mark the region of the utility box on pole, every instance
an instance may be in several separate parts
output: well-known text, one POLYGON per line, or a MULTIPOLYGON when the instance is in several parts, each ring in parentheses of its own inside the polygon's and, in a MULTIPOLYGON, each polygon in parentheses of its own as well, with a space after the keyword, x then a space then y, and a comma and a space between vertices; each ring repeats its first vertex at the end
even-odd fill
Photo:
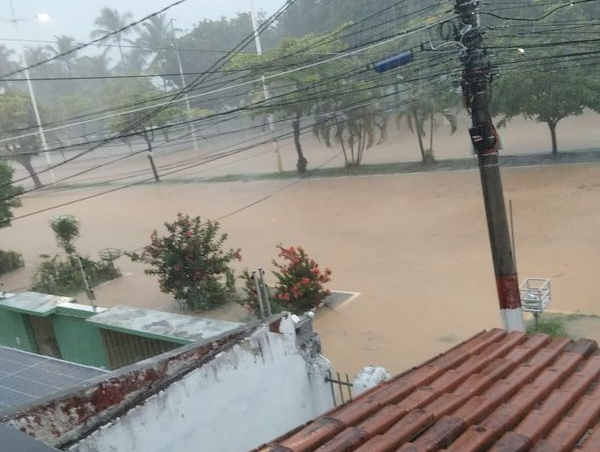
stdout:
POLYGON ((460 57, 464 67, 462 82, 462 88, 464 103, 472 118, 472 125, 470 132, 472 143, 478 158, 482 186, 500 307, 504 327, 509 330, 524 330, 518 278, 511 242, 498 159, 500 140, 492 121, 490 109, 491 66, 483 48, 483 40, 479 14, 479 0, 456 0, 456 11, 459 16, 460 28, 457 37, 457 41, 461 48, 460 57))

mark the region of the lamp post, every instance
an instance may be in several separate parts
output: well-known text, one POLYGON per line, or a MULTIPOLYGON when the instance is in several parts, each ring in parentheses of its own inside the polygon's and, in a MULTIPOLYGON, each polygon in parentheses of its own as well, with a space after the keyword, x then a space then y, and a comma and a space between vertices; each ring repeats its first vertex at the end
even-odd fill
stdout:
POLYGON ((198 152, 198 145, 194 123, 192 121, 192 117, 193 117, 189 100, 188 94, 186 88, 187 87, 185 77, 183 70, 182 62, 180 53, 179 49, 176 45, 176 30, 174 26, 173 19, 171 19, 170 23, 172 30, 173 36, 173 40, 172 47, 176 50, 176 55, 181 82, 182 90, 186 90, 184 96, 185 103, 188 116, 190 131, 192 138, 193 143, 194 151, 198 152))
MULTIPOLYGON (((254 0, 250 0, 250 13, 257 55, 263 55, 262 45, 258 28, 258 23, 255 10, 254 0)), ((273 137, 272 140, 273 147, 276 158, 277 169, 279 173, 283 173, 283 167, 277 139, 273 137)), ((263 94, 267 106, 270 100, 270 94, 264 76, 261 76, 263 92, 263 94)), ((269 113, 267 118, 268 118, 269 129, 272 135, 273 135, 275 130, 273 118, 273 114, 269 113)))
MULTIPOLYGON (((42 147, 49 170, 49 172, 52 183, 57 182, 52 168, 52 163, 49 151, 49 147, 46 138, 39 111, 35 93, 28 69, 28 64, 24 50, 20 48, 21 57, 24 69, 24 73, 30 98, 31 100, 42 147)), ((9 0, 9 3, 11 11, 11 19, 2 19, 2 21, 13 23, 18 34, 21 33, 18 26, 19 22, 23 22, 32 20, 36 20, 40 22, 49 22, 51 19, 47 13, 39 13, 33 18, 16 18, 13 5, 12 0, 9 0)))

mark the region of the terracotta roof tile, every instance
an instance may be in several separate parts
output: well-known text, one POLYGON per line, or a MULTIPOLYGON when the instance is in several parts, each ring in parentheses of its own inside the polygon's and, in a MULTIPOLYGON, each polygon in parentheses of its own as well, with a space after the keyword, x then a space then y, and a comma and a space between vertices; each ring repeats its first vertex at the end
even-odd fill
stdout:
POLYGON ((579 444, 579 452, 600 452, 600 352, 595 342, 587 340, 552 339, 544 335, 532 335, 495 329, 478 335, 428 362, 392 379, 263 448, 261 452, 519 452, 572 452, 579 444))
POLYGON ((546 438, 537 445, 533 452, 564 452, 571 451, 600 417, 600 386, 591 394, 582 398, 570 415, 562 420, 558 425, 546 438))
POLYGON ((579 452, 596 452, 600 451, 600 426, 597 426, 583 444, 579 452))

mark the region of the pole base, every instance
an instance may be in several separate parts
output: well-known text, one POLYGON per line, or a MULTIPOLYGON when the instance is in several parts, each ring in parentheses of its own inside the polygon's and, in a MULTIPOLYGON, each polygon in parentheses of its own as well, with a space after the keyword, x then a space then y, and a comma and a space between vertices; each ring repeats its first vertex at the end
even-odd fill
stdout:
POLYGON ((521 309, 501 309, 501 316, 504 328, 509 331, 520 331, 524 332, 526 331, 521 309))

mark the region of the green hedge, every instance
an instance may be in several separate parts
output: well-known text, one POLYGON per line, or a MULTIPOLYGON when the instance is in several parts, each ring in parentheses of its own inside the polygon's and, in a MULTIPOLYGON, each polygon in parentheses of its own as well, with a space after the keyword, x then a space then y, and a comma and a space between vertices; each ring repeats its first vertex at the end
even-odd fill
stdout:
POLYGON ((12 251, 6 251, 0 250, 0 275, 7 273, 16 269, 24 266, 24 262, 22 257, 19 253, 12 251))

